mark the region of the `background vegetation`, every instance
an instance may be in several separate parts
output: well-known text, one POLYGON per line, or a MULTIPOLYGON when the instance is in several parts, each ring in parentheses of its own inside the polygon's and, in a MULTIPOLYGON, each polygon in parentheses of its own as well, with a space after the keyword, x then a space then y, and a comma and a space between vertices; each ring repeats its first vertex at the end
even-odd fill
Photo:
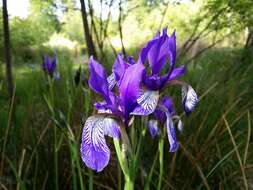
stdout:
MULTIPOLYGON (((162 189, 253 189, 253 169, 252 112, 253 104, 252 97, 253 87, 253 2, 249 0, 133 0, 45 0, 29 0, 29 14, 25 18, 9 16, 9 25, 12 75, 13 79, 13 93, 9 93, 5 56, 3 11, 1 9, 0 42, 0 181, 0 189, 121 189, 123 185, 123 176, 118 165, 115 150, 111 147, 112 154, 109 166, 100 173, 91 172, 82 162, 79 153, 79 149, 82 121, 94 112, 93 104, 95 99, 99 99, 89 89, 87 83, 89 75, 87 64, 89 54, 95 54, 98 60, 109 70, 116 57, 116 52, 122 52, 126 55, 133 55, 137 60, 139 51, 156 32, 168 25, 170 33, 175 28, 177 32, 177 64, 186 64, 187 72, 183 78, 195 88, 200 97, 200 101, 195 111, 188 119, 184 117, 184 132, 178 135, 180 147, 176 154, 169 153, 169 144, 165 140, 162 183, 162 189), (49 85, 42 68, 42 58, 45 54, 58 57, 58 68, 62 80, 54 82, 53 92, 49 92, 49 85), (80 84, 75 83, 76 70, 81 67, 80 84), (54 104, 50 105, 49 97, 53 97, 54 104), (81 7, 80 1, 87 7, 81 7), (84 27, 88 27, 88 31, 84 32, 84 27), (53 107, 53 114, 49 106, 53 107)), ((142 139, 138 173, 135 184, 137 189, 156 189, 159 175, 158 143, 157 139, 152 140, 148 132, 142 136, 141 130, 147 127, 140 118, 135 117, 135 133, 143 137, 130 140, 136 147, 138 139, 142 139)), ((180 114, 180 89, 168 88, 168 94, 172 96, 180 114)), ((109 138, 108 143, 113 145, 109 138)))

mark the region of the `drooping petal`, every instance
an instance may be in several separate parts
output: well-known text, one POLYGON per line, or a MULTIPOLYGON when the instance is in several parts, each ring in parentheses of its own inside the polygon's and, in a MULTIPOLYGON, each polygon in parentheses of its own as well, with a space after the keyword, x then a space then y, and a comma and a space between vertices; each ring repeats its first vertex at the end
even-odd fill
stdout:
POLYGON ((102 171, 108 164, 110 156, 110 151, 106 143, 104 134, 105 135, 109 135, 115 138, 119 138, 118 133, 119 129, 118 129, 117 125, 112 125, 110 121, 109 123, 107 120, 109 118, 105 118, 102 116, 90 116, 86 121, 83 128, 82 139, 80 150, 82 159, 87 166, 92 169, 97 171, 98 172, 102 171))
POLYGON ((125 72, 129 65, 124 61, 122 53, 121 55, 120 53, 117 57, 116 61, 115 61, 112 69, 115 76, 116 81, 119 82, 120 82, 121 78, 122 79, 125 72))
POLYGON ((167 119, 166 121, 167 133, 170 146, 170 152, 176 152, 178 148, 178 145, 176 137, 176 133, 173 121, 171 116, 167 111, 166 115, 167 119))
POLYGON ((138 104, 132 113, 134 115, 148 115, 154 112, 158 103, 159 97, 159 91, 155 91, 147 90, 148 91, 141 90, 140 96, 138 97, 137 102, 138 104))
POLYGON ((198 102, 198 98, 196 93, 193 88, 189 85, 183 85, 182 88, 182 102, 184 110, 187 116, 189 116, 189 114, 193 111, 195 107, 198 102))
POLYGON ((174 69, 169 77, 169 80, 173 80, 177 78, 178 77, 182 76, 185 72, 185 67, 186 66, 183 65, 179 66, 180 67, 174 69))
POLYGON ((154 138, 157 136, 158 132, 158 121, 156 120, 149 120, 148 122, 148 126, 151 137, 154 138))
POLYGON ((103 66, 98 63, 98 62, 94 60, 92 56, 91 55, 89 62, 89 68, 90 72, 89 85, 91 89, 103 96, 103 97, 106 101, 106 102, 110 103, 111 101, 109 97, 109 85, 108 85, 106 72, 103 66))
POLYGON ((157 107, 154 113, 154 114, 157 119, 158 120, 163 123, 164 121, 165 123, 166 117, 166 112, 167 112, 171 115, 173 116, 175 113, 175 109, 174 104, 171 98, 167 96, 165 96, 161 101, 157 107))
POLYGON ((165 96, 162 100, 162 104, 167 110, 170 114, 170 115, 174 115, 175 113, 175 109, 174 104, 171 98, 167 96, 165 96))
POLYGON ((144 67, 142 63, 139 63, 132 65, 127 68, 120 84, 119 87, 120 98, 122 102, 123 110, 126 116, 133 111, 134 108, 140 91, 140 84, 142 76, 142 73, 144 69, 144 67))

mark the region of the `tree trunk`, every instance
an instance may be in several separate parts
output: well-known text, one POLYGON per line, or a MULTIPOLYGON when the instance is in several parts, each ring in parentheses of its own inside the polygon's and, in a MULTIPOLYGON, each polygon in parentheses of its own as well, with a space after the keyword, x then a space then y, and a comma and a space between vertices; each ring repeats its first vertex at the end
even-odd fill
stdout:
POLYGON ((6 69, 6 73, 8 89, 10 97, 12 97, 13 93, 13 86, 12 69, 11 58, 10 41, 9 28, 8 15, 7 4, 7 0, 3 0, 3 20, 4 38, 4 45, 5 53, 6 69))
POLYGON ((87 16, 85 4, 84 0, 80 0, 81 6, 81 10, 83 23, 84 31, 84 35, 86 42, 89 56, 93 55, 94 57, 98 57, 97 56, 95 48, 89 28, 87 16))
POLYGON ((122 26, 122 1, 120 0, 119 3, 119 17, 118 21, 119 29, 120 37, 122 49, 122 52, 125 58, 126 58, 126 52, 123 41, 123 37, 122 26))

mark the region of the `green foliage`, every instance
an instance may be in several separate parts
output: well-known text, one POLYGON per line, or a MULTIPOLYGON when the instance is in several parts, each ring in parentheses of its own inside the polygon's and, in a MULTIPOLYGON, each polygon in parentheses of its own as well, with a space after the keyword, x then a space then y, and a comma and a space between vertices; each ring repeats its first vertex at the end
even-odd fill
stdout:
POLYGON ((64 17, 62 21, 62 29, 61 31, 66 34, 71 40, 76 41, 80 44, 84 44, 85 41, 84 40, 83 27, 81 15, 80 11, 76 11, 70 10, 64 15, 64 17))

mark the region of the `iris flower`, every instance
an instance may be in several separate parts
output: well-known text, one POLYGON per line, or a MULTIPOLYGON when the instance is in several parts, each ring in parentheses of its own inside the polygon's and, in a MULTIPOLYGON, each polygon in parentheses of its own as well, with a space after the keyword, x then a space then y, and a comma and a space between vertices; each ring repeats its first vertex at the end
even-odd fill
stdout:
MULTIPOLYGON (((178 84, 182 85, 182 102, 184 110, 187 116, 192 112, 194 108, 198 101, 197 95, 191 86, 184 82, 176 80, 176 79, 184 74, 185 70, 184 64, 176 68, 175 69, 176 59, 176 34, 175 30, 169 37, 167 34, 167 27, 163 31, 162 35, 158 32, 154 39, 150 40, 142 50, 141 49, 139 60, 138 62, 144 65, 147 60, 151 71, 150 75, 147 68, 143 73, 142 80, 142 90, 140 95, 137 100, 138 105, 132 113, 132 114, 137 115, 148 115, 154 113, 155 117, 161 122, 166 124, 167 130, 168 138, 170 145, 170 152, 175 152, 178 147, 173 119, 174 118, 178 119, 178 128, 182 131, 182 122, 179 116, 175 115, 175 110, 172 99, 169 96, 161 97, 162 92, 166 86, 174 84, 178 84), (164 75, 161 74, 163 71, 164 75)), ((157 122, 151 122, 149 125, 150 127, 152 123, 152 136, 157 133, 153 131, 157 128, 157 122)))
POLYGON ((103 66, 91 57, 89 61, 90 78, 89 79, 89 87, 96 93, 102 96, 103 102, 95 102, 95 107, 98 111, 97 115, 90 116, 86 121, 83 128, 81 145, 80 150, 82 159, 88 167, 99 172, 108 164, 110 156, 110 151, 106 143, 105 135, 115 138, 123 138, 124 134, 123 129, 128 126, 131 115, 148 115, 153 114, 157 120, 151 120, 147 123, 153 138, 158 134, 158 121, 165 124, 167 130, 168 138, 170 145, 170 151, 175 152, 178 147, 173 119, 178 119, 178 129, 182 131, 182 122, 180 118, 176 113, 173 102, 169 96, 162 96, 162 93, 166 86, 174 84, 178 84, 182 85, 182 104, 187 116, 192 112, 198 100, 196 93, 191 86, 184 82, 175 79, 184 74, 186 68, 182 65, 175 69, 176 59, 176 37, 175 30, 169 37, 165 27, 162 34, 158 33, 155 38, 149 41, 141 51, 136 64, 132 56, 128 57, 127 62, 123 59, 122 54, 119 54, 112 68, 112 74, 108 76, 103 66), (148 62, 151 72, 146 68, 145 70, 146 61, 148 62))
POLYGON ((144 67, 142 63, 132 64, 127 63, 123 60, 123 56, 119 54, 113 66, 113 73, 108 77, 104 68, 104 67, 91 57, 89 61, 90 78, 89 79, 89 87, 95 92, 103 97, 104 101, 95 103, 95 106, 98 111, 98 114, 90 117, 85 122, 82 135, 82 141, 80 150, 83 161, 88 167, 99 172, 108 164, 110 156, 110 151, 105 140, 105 135, 115 138, 121 138, 121 132, 120 127, 127 127, 129 122, 130 114, 133 111, 137 104, 136 100, 139 94, 140 85, 142 74, 144 67), (114 92, 116 85, 118 88, 119 95, 114 92))
POLYGON ((57 57, 52 58, 48 56, 44 56, 43 62, 42 66, 45 73, 49 75, 50 77, 56 79, 54 80, 59 80, 60 78, 60 76, 59 71, 58 73, 56 69, 57 63, 57 57))

